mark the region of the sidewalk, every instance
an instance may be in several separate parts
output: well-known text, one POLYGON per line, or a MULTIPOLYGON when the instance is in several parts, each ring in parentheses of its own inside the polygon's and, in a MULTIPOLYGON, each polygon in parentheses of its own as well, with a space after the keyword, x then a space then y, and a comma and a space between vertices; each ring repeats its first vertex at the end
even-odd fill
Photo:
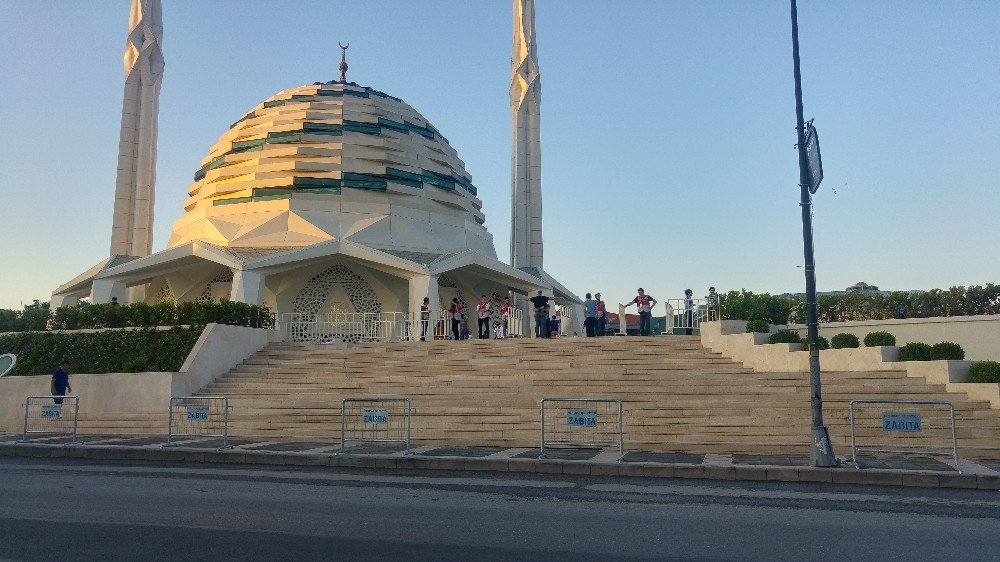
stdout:
POLYGON ((539 459, 539 449, 525 448, 430 446, 415 447, 407 454, 402 446, 355 446, 342 453, 338 444, 325 443, 228 440, 231 448, 221 449, 221 439, 192 439, 176 442, 177 446, 165 447, 166 437, 79 436, 76 444, 70 444, 70 436, 37 437, 28 443, 17 443, 21 435, 0 434, 0 456, 110 460, 372 468, 542 473, 754 481, 806 482, 1000 490, 1000 461, 961 461, 962 473, 944 461, 924 457, 858 457, 860 467, 818 468, 809 466, 809 457, 679 453, 627 452, 619 463, 617 450, 573 449, 546 449, 546 459, 539 459))

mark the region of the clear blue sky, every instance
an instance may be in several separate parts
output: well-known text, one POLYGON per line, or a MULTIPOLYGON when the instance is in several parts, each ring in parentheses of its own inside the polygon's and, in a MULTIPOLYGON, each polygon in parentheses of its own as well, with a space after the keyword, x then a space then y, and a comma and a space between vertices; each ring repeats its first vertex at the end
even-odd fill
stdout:
MULTIPOLYGON (((537 33, 542 80, 542 142, 546 269, 577 293, 601 291, 609 301, 626 300, 640 284, 658 298, 679 297, 686 286, 703 296, 708 286, 778 293, 803 290, 801 241, 788 6, 787 1, 720 2, 537 0, 537 33)), ((815 227, 819 290, 839 290, 861 279, 887 289, 917 289, 1000 282, 1000 1, 819 1, 801 0, 800 11, 805 108, 819 129, 827 178, 816 198, 815 227)), ((510 1, 404 1, 268 2, 251 0, 204 2, 164 0, 166 74, 161 94, 154 251, 163 249, 199 162, 226 127, 257 103, 282 89, 337 77, 338 41, 351 41, 349 79, 402 97, 448 136, 474 177, 500 258, 508 259, 510 141, 508 95, 511 19, 510 1)), ((121 61, 130 2, 0 1, 0 190, 4 200, 0 231, 0 308, 40 298, 106 256, 109 245, 123 79, 121 61)))

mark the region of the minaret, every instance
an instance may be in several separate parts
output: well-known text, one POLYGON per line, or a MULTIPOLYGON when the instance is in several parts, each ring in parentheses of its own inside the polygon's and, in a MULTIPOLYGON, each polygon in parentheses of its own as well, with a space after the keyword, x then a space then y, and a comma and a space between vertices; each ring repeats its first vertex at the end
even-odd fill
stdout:
POLYGON ((146 256, 151 255, 157 135, 158 101, 164 66, 164 61, 161 49, 163 31, 160 0, 132 0, 129 21, 129 30, 124 53, 124 65, 125 81, 111 247, 111 254, 146 256))
POLYGON ((540 173, 540 97, 541 89, 536 50, 533 0, 513 0, 513 47, 511 65, 510 101, 512 125, 512 168, 511 265, 515 267, 531 267, 541 269, 543 265, 542 209, 540 173))

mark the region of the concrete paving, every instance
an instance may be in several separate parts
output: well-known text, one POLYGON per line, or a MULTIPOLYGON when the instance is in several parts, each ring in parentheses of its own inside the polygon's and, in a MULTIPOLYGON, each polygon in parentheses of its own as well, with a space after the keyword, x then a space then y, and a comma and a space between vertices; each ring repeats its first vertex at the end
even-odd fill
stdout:
MULTIPOLYGON (((253 466, 142 461, 0 457, 0 558, 24 560, 150 560, 154 559, 241 560, 331 559, 446 560, 730 559, 749 560, 937 559, 994 560, 1000 546, 1000 498, 995 491, 769 482, 740 482, 562 474, 520 474, 389 468, 383 470, 322 466, 253 466)), ((51 447, 47 449, 86 451, 87 447, 51 447)), ((188 451, 205 456, 205 449, 188 451)))
POLYGON ((0 456, 105 460, 138 460, 158 462, 219 463, 241 465, 355 467, 571 474, 724 480, 802 482, 965 488, 992 490, 1000 489, 1000 473, 992 461, 961 461, 962 472, 940 459, 925 457, 858 457, 858 467, 812 468, 807 457, 673 453, 627 451, 620 460, 618 450, 564 448, 547 448, 545 458, 539 459, 540 449, 488 447, 420 446, 407 450, 404 444, 355 444, 343 451, 336 445, 298 441, 228 441, 226 449, 218 438, 189 439, 167 447, 165 438, 126 438, 110 436, 87 436, 84 442, 73 444, 68 436, 43 436, 26 443, 19 443, 9 435, 0 440, 0 456))

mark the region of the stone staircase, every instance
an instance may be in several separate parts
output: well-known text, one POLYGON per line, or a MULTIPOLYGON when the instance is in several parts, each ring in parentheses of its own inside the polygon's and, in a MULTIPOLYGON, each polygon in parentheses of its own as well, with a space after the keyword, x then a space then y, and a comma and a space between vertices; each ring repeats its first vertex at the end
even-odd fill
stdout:
MULTIPOLYGON (((232 407, 230 435, 241 438, 335 442, 340 439, 340 403, 344 397, 381 395, 410 397, 413 406, 412 433, 416 445, 492 445, 510 447, 538 447, 539 434, 539 401, 544 397, 607 397, 623 399, 626 449, 633 450, 768 454, 808 454, 810 416, 808 373, 756 373, 702 347, 697 337, 673 336, 669 337, 627 337, 413 342, 342 345, 298 343, 272 344, 198 393, 227 396, 232 407)), ((955 402, 961 456, 977 458, 1000 458, 1000 410, 991 410, 988 401, 975 401, 899 371, 824 372, 822 378, 826 422, 838 454, 849 454, 848 402, 857 398, 949 400, 955 402)), ((891 446, 948 448, 950 432, 926 432, 921 436, 884 434, 879 416, 859 430, 859 442, 886 438, 891 446)), ((929 427, 944 422, 929 411, 923 415, 929 427)))

